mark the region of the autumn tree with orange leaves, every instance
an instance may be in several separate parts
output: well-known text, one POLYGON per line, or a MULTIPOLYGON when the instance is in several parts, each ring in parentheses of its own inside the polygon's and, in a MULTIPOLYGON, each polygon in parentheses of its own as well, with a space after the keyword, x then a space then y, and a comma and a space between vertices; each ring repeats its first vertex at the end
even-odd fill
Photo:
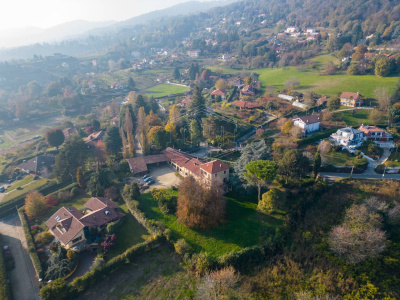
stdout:
POLYGON ((225 213, 225 200, 221 189, 216 186, 208 187, 201 184, 197 181, 191 175, 183 179, 179 185, 179 191, 177 211, 178 221, 182 223, 187 227, 192 228, 198 228, 206 230, 219 225, 223 221, 225 213))

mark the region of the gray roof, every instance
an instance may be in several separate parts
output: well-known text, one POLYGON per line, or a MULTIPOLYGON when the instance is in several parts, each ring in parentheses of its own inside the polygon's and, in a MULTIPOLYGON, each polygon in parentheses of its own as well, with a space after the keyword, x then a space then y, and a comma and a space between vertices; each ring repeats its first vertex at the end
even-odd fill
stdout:
POLYGON ((317 115, 308 115, 310 116, 305 116, 297 118, 300 119, 302 121, 306 124, 311 124, 321 122, 321 120, 319 116, 317 115))
POLYGON ((40 173, 41 169, 45 167, 49 169, 51 169, 55 162, 55 157, 53 156, 44 155, 40 155, 38 156, 33 158, 29 160, 25 161, 17 166, 18 167, 24 170, 29 172, 40 173))

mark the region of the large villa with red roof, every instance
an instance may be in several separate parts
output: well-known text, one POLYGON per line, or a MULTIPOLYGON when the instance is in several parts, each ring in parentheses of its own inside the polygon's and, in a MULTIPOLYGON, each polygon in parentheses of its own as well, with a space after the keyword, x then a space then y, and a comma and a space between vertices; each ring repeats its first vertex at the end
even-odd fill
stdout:
POLYGON ((219 160, 215 160, 208 162, 206 162, 189 154, 169 147, 157 155, 151 155, 127 159, 131 170, 134 175, 140 175, 148 172, 148 165, 158 165, 162 163, 168 163, 181 175, 185 177, 188 176, 193 176, 193 177, 209 186, 214 184, 221 186, 229 181, 229 165, 219 160))
POLYGON ((49 228, 50 231, 61 244, 64 248, 68 249, 86 242, 85 233, 85 229, 95 228, 99 231, 106 227, 108 223, 120 220, 125 214, 120 211, 118 205, 108 199, 99 197, 94 197, 84 204, 86 212, 85 214, 73 207, 62 207, 48 219, 45 223, 49 228))

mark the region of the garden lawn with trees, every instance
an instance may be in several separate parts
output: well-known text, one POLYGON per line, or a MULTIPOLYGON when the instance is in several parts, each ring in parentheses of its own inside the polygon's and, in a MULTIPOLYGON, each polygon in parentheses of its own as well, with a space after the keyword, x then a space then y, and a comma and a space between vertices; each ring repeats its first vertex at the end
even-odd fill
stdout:
POLYGON ((226 201, 226 214, 224 222, 218 226, 208 230, 191 229, 178 222, 175 215, 162 213, 151 193, 146 193, 139 196, 139 209, 143 211, 148 219, 158 221, 171 230, 174 240, 183 238, 193 247, 196 252, 207 252, 212 256, 219 256, 229 252, 241 250, 241 249, 261 243, 269 237, 274 236, 276 229, 283 226, 285 216, 280 214, 274 214, 270 216, 265 215, 257 211, 257 195, 239 195, 232 193, 225 195, 226 201))
POLYGON ((158 98, 167 96, 170 94, 180 94, 184 92, 189 90, 189 88, 187 87, 172 85, 166 84, 162 84, 145 90, 145 93, 150 96, 154 96, 154 98, 158 98))

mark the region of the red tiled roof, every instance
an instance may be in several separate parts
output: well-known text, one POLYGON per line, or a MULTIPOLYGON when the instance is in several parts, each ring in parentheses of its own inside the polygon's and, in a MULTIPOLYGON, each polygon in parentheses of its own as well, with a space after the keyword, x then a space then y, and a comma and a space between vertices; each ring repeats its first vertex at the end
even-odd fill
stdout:
POLYGON ((251 109, 258 108, 262 108, 262 106, 256 103, 248 101, 238 100, 233 102, 233 105, 237 106, 241 108, 246 108, 251 109))
POLYGON ((83 140, 87 143, 91 142, 92 141, 96 141, 102 138, 104 134, 104 132, 102 131, 98 131, 100 132, 96 132, 91 134, 83 140))
POLYGON ((340 97, 341 98, 349 99, 352 98, 355 100, 358 100, 360 95, 359 93, 345 92, 343 92, 340 97))
POLYGON ((225 96, 227 92, 225 90, 218 89, 216 90, 215 90, 210 94, 213 95, 225 96))
POLYGON ((386 131, 376 126, 363 126, 363 125, 359 127, 359 130, 362 131, 367 134, 370 132, 386 132, 386 131))
POLYGON ((66 246, 85 226, 101 226, 118 219, 122 218, 125 214, 117 210, 118 206, 113 202, 105 198, 93 197, 85 205, 85 207, 89 208, 92 212, 86 215, 84 215, 74 207, 62 207, 45 222, 53 234, 55 236, 66 246))
POLYGON ((134 157, 136 158, 132 158, 126 159, 129 165, 131 170, 133 173, 134 174, 145 172, 149 171, 148 170, 144 157, 134 157))
POLYGON ((85 226, 78 220, 83 216, 76 208, 72 207, 62 207, 45 222, 45 223, 49 228, 54 235, 65 245, 69 243, 85 226), (61 224, 60 229, 57 228, 57 224, 61 224))
POLYGON ((182 101, 181 103, 184 104, 189 104, 191 100, 191 98, 189 97, 185 97, 182 101))
POLYGON ((208 173, 213 174, 226 170, 227 170, 231 167, 229 165, 219 160, 216 160, 200 165, 201 170, 202 169, 208 173))

